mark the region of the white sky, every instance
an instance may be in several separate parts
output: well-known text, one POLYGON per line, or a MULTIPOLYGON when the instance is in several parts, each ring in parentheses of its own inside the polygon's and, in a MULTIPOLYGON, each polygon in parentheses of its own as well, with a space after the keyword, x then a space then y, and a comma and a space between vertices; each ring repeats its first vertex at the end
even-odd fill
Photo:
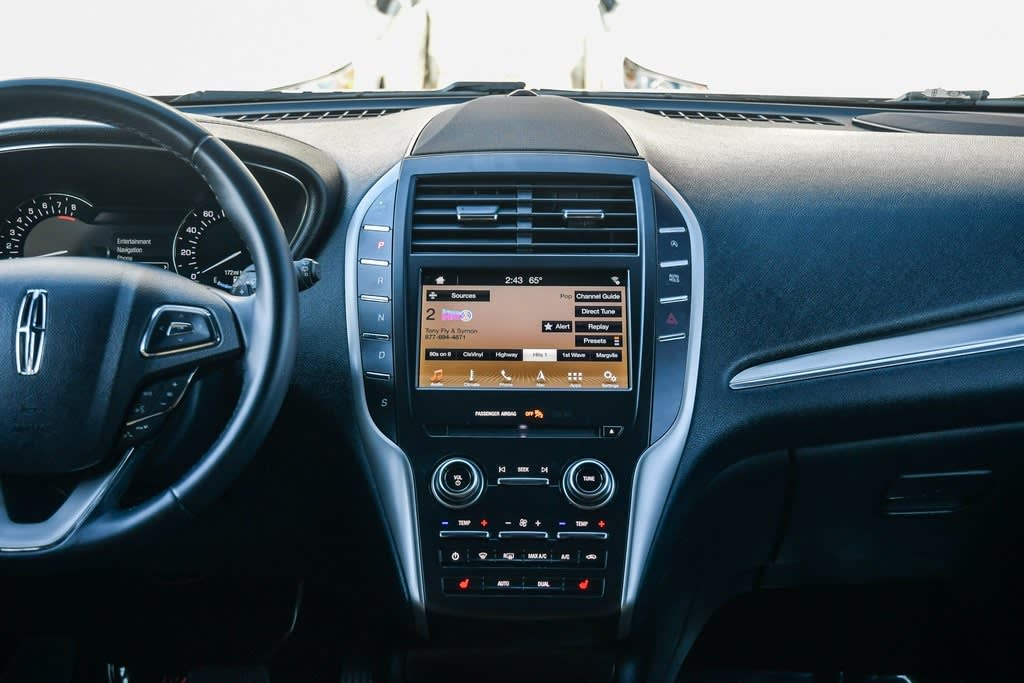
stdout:
MULTIPOLYGON (((994 96, 1024 95, 1024 3, 1017 0, 846 0, 622 0, 610 19, 616 48, 648 67, 707 84, 713 92, 864 96, 894 96, 907 90, 941 86, 950 89, 989 89, 994 96)), ((386 21, 373 13, 365 0, 274 0, 178 0, 150 4, 135 0, 5 0, 0 11, 0 79, 37 76, 67 76, 109 82, 155 95, 207 88, 269 88, 320 75, 353 60, 363 75, 384 64, 376 36, 385 31, 386 21)), ((598 0, 473 0, 474 11, 445 12, 446 35, 484 32, 491 47, 486 53, 448 48, 440 81, 457 80, 461 66, 475 77, 484 72, 503 79, 516 72, 516 61, 537 63, 537 52, 554 54, 550 76, 531 68, 529 86, 567 87, 562 54, 587 30, 588 20, 556 17, 544 10, 562 2, 588 11, 598 0)), ((405 35, 385 52, 394 59, 416 60, 415 45, 405 35)), ((424 0, 437 6, 459 0, 424 0)))

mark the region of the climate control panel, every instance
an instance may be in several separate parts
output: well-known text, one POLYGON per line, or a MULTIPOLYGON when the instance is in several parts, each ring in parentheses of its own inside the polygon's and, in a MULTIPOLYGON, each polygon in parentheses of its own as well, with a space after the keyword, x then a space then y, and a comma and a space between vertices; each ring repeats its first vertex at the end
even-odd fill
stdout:
POLYGON ((624 525, 620 506, 616 506, 615 477, 611 467, 598 458, 579 458, 562 461, 535 459, 487 463, 464 453, 451 453, 439 461, 429 477, 429 490, 437 504, 424 511, 427 518, 425 560, 440 579, 440 592, 444 597, 471 596, 487 598, 500 596, 585 598, 604 596, 608 588, 610 557, 617 557, 624 525))

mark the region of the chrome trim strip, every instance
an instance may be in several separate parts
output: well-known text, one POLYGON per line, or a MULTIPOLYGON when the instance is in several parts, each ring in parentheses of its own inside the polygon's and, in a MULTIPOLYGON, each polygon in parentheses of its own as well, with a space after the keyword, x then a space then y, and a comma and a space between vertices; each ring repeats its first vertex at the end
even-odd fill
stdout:
POLYGON ((345 262, 345 312, 354 406, 354 419, 364 447, 370 476, 380 503, 403 585, 412 610, 416 629, 421 636, 427 637, 424 579, 422 572, 422 552, 420 544, 416 486, 410 462, 402 450, 377 428, 370 415, 366 400, 362 367, 358 318, 358 301, 357 262, 358 243, 362 220, 378 195, 387 189, 397 190, 400 162, 386 172, 365 194, 357 206, 348 225, 345 262))
POLYGON ((1024 347, 1024 311, 928 330, 814 352, 757 365, 743 370, 730 380, 729 387, 735 390, 742 390, 779 384, 919 363, 1024 347))
POLYGON ((649 166, 652 183, 658 186, 677 207, 685 219, 691 238, 691 313, 682 405, 673 425, 666 434, 642 454, 636 466, 631 496, 625 567, 620 605, 619 636, 625 638, 631 629, 633 609, 645 578, 647 563, 661 519, 665 511, 677 471, 683 462, 684 448, 688 435, 694 408, 699 362, 704 296, 704 273, 702 233, 695 213, 674 187, 655 169, 649 166))

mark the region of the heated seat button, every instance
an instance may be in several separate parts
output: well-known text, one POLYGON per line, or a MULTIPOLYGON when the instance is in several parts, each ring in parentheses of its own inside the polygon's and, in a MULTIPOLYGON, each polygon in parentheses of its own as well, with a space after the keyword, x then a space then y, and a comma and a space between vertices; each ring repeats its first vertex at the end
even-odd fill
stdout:
POLYGON ((603 594, 604 584, 604 578, 581 577, 581 578, 571 579, 567 581, 567 592, 579 595, 593 595, 597 596, 603 594))
POLYGON ((169 305, 158 308, 155 312, 144 335, 141 349, 144 356, 160 355, 181 352, 199 347, 211 346, 219 342, 220 336, 212 315, 209 311, 201 308, 169 305))
POLYGON ((447 594, 467 594, 478 593, 483 590, 483 580, 478 577, 443 577, 443 592, 447 594))

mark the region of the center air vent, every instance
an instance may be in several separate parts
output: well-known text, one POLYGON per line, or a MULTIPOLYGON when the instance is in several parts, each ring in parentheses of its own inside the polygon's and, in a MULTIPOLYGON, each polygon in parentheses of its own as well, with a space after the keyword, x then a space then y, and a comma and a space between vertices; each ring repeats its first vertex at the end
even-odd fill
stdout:
POLYGON ((536 174, 528 175, 484 174, 423 176, 415 182, 412 218, 412 252, 417 253, 498 253, 637 254, 638 226, 633 179, 627 176, 587 174, 536 174))

